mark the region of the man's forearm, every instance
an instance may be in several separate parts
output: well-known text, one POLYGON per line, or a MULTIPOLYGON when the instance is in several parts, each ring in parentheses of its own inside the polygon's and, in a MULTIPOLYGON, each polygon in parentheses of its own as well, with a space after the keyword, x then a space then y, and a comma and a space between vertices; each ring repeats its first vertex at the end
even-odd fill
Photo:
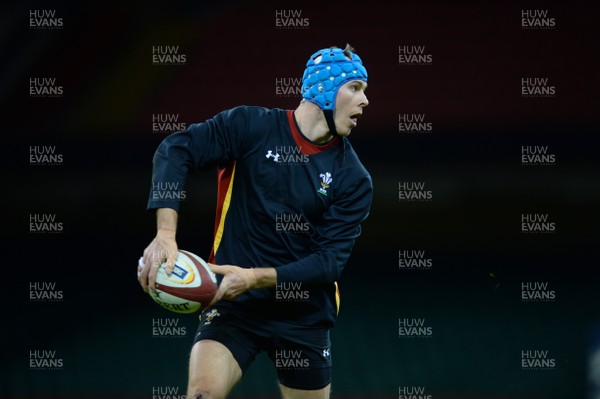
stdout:
POLYGON ((277 282, 277 274, 275 268, 253 268, 252 270, 256 278, 256 284, 253 288, 271 288, 276 286, 277 282))
POLYGON ((177 220, 178 216, 177 212, 173 209, 169 208, 160 208, 156 210, 157 224, 157 234, 174 238, 176 234, 177 226, 177 220))

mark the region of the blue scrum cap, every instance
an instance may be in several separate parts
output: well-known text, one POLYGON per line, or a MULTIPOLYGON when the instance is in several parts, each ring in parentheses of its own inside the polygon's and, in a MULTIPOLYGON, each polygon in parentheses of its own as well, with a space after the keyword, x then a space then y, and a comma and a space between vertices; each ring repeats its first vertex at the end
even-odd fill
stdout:
POLYGON ((349 81, 358 80, 367 81, 368 74, 359 56, 352 52, 347 50, 346 52, 342 49, 333 47, 319 50, 311 56, 306 65, 302 80, 302 94, 303 98, 318 105, 323 111, 335 109, 335 102, 338 90, 341 86, 349 81))

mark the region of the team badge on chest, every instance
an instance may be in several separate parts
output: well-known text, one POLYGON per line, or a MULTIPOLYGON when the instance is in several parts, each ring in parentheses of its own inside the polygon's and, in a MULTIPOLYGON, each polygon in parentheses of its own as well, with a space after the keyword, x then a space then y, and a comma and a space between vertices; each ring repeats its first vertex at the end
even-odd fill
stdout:
POLYGON ((325 196, 328 196, 328 190, 332 181, 331 173, 330 172, 326 172, 324 173, 320 173, 321 183, 320 182, 321 187, 317 190, 318 193, 325 196))

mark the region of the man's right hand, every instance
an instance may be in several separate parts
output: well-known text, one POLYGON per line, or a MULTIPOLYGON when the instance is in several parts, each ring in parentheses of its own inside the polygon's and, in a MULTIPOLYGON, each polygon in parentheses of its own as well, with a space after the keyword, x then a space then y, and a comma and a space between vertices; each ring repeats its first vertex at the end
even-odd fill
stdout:
POLYGON ((155 293, 156 276, 161 264, 166 261, 166 270, 167 274, 171 274, 174 268, 175 261, 178 255, 178 247, 175 238, 175 232, 171 231, 165 231, 159 230, 156 236, 143 253, 143 268, 138 279, 144 291, 148 293, 148 289, 155 293))

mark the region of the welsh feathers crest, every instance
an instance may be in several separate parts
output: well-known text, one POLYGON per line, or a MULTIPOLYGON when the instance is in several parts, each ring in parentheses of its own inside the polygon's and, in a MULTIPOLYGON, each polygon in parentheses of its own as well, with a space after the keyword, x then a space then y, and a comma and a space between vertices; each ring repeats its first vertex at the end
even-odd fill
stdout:
POLYGON ((328 194, 328 191, 327 191, 330 186, 330 184, 332 181, 332 176, 330 172, 326 172, 324 173, 320 173, 321 183, 320 182, 321 186, 317 191, 319 193, 325 196, 329 195, 328 194))

